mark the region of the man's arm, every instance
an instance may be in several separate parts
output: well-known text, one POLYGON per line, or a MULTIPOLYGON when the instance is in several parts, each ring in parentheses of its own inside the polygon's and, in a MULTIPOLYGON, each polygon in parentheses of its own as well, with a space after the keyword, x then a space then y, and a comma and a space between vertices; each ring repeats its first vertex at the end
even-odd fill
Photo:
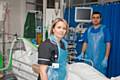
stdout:
POLYGON ((105 58, 108 59, 110 53, 111 43, 111 37, 109 28, 105 27, 104 30, 104 37, 105 35, 104 39, 106 44, 106 47, 105 58))
POLYGON ((106 49, 105 58, 108 59, 110 52, 111 44, 112 43, 108 42, 106 44, 106 49))
POLYGON ((86 50, 87 46, 87 44, 88 43, 84 42, 82 47, 82 51, 80 51, 84 54, 86 50))

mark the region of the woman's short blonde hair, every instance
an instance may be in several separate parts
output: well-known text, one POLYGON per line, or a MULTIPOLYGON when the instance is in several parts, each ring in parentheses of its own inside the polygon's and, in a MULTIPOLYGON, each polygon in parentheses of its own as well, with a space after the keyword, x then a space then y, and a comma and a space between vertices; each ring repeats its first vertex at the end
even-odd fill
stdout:
POLYGON ((66 35, 68 33, 69 27, 67 21, 62 18, 56 18, 52 23, 51 30, 50 31, 50 35, 54 34, 53 30, 58 22, 62 21, 62 23, 63 21, 66 26, 66 35))

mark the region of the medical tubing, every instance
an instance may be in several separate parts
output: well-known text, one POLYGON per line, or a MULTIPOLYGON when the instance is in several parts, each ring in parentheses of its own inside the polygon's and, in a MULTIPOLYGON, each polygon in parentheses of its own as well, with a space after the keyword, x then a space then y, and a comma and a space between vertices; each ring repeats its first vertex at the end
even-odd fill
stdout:
POLYGON ((17 39, 14 39, 11 45, 9 58, 8 65, 5 67, 0 69, 0 71, 4 71, 4 70, 8 69, 8 68, 10 64, 10 62, 12 58, 12 50, 14 43, 16 40, 17 39))
POLYGON ((80 60, 86 61, 91 63, 91 66, 94 66, 93 61, 89 59, 87 59, 81 58, 80 60))

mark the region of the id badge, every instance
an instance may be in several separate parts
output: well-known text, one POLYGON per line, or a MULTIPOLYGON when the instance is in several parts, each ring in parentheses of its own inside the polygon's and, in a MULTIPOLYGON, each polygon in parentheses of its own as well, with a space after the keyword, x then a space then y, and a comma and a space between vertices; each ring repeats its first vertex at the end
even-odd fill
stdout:
POLYGON ((52 63, 52 68, 57 68, 55 69, 59 68, 59 63, 52 63))

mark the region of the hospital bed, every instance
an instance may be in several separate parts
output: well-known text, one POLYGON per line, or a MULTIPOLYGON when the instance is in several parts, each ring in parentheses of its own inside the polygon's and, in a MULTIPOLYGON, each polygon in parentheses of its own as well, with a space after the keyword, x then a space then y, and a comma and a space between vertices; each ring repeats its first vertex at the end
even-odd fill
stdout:
MULTIPOLYGON (((37 47, 33 45, 27 40, 24 38, 19 38, 15 40, 13 40, 13 41, 10 52, 11 53, 13 52, 13 55, 11 54, 12 56, 11 55, 12 60, 13 70, 18 80, 37 80, 37 78, 38 74, 37 74, 32 70, 32 66, 34 66, 31 64, 37 64, 37 60, 38 56, 37 47)), ((92 62, 90 65, 83 62, 73 62, 70 64, 68 64, 68 79, 66 80, 120 80, 120 77, 109 79, 106 77, 92 66, 90 66, 94 64, 92 62)), ((39 67, 36 68, 39 69, 39 67)), ((6 69, 5 67, 4 69, 6 69)))
POLYGON ((73 79, 80 80, 111 80, 105 76, 93 67, 90 65, 83 62, 76 62, 78 63, 73 63, 68 65, 68 80, 75 80, 73 79))
POLYGON ((113 77, 112 76, 111 80, 120 80, 120 74, 119 76, 113 77))

